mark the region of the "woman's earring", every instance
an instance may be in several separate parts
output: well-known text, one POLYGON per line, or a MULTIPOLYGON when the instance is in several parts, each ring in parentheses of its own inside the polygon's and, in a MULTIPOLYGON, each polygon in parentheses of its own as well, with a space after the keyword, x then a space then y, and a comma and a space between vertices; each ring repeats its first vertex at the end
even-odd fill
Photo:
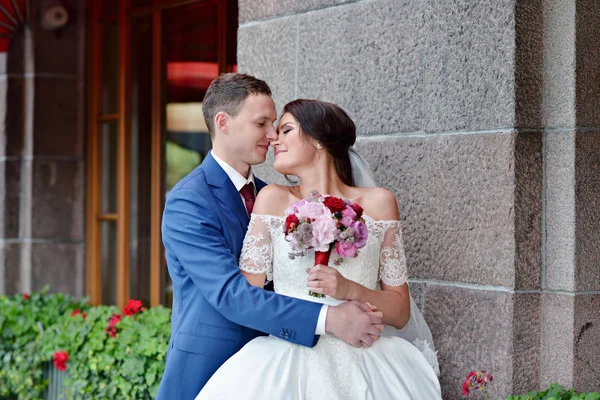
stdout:
POLYGON ((316 142, 318 143, 316 145, 317 149, 322 149, 322 146, 320 142, 316 142))

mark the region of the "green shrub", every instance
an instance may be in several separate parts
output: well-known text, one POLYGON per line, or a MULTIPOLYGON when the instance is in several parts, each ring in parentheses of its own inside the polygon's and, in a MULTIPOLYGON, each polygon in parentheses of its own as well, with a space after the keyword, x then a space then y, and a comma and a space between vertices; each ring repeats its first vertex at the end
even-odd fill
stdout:
POLYGON ((40 293, 22 294, 11 296, 0 296, 0 400, 15 400, 40 399, 44 390, 48 383, 43 377, 43 366, 45 359, 39 348, 43 334, 64 315, 69 315, 73 310, 78 309, 86 310, 85 301, 75 301, 71 296, 60 293, 54 294, 47 294, 49 287, 45 287, 40 293))
POLYGON ((52 360, 56 352, 61 351, 68 353, 66 365, 67 377, 65 381, 65 390, 69 398, 86 399, 146 399, 155 397, 164 367, 170 332, 170 310, 160 306, 145 310, 139 306, 124 309, 125 316, 116 307, 108 306, 91 307, 85 319, 80 315, 62 317, 53 329, 46 331, 43 341, 42 354, 45 359, 52 360))
POLYGON ((534 391, 530 392, 525 395, 507 397, 506 400, 600 400, 600 393, 596 392, 590 393, 576 393, 574 389, 569 390, 565 390, 561 385, 554 383, 547 390, 539 392, 534 391))

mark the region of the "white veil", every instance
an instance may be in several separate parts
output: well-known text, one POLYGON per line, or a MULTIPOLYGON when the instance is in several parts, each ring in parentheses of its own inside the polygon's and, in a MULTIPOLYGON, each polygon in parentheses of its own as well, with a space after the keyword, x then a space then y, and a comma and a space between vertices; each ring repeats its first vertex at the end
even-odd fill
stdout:
MULTIPOLYGON (((431 332, 422 314, 416 304, 411 295, 410 298, 410 318, 407 324, 401 329, 397 329, 391 326, 386 325, 382 333, 383 336, 397 336, 411 343, 421 351, 438 376, 440 375, 439 366, 431 332)), ((353 179, 356 187, 377 187, 376 183, 373 177, 372 172, 366 160, 351 147, 349 151, 353 179)))

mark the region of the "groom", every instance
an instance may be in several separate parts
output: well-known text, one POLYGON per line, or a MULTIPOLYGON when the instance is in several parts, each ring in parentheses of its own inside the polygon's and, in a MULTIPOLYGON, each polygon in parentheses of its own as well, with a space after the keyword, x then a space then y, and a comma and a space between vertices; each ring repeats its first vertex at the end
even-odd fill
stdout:
POLYGON ((381 313, 371 313, 367 305, 351 301, 334 307, 292 298, 251 286, 240 272, 238 262, 256 193, 267 184, 253 176, 251 166, 265 162, 270 141, 277 139, 273 124, 277 117, 270 89, 264 81, 244 74, 225 74, 212 82, 203 100, 203 114, 212 139, 213 149, 199 166, 174 187, 167 200, 163 217, 162 232, 169 272, 173 282, 172 328, 165 370, 157 396, 159 400, 193 399, 220 366, 249 341, 264 332, 298 344, 313 347, 321 334, 328 332, 355 346, 370 346, 380 333, 381 313))

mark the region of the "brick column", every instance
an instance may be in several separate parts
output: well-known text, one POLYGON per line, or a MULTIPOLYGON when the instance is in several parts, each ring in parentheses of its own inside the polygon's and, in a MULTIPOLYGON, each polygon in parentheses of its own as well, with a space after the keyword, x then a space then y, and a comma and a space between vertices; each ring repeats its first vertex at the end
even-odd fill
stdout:
POLYGON ((3 161, 4 172, 3 177, 6 189, 3 207, 4 225, 1 242, 5 254, 0 262, 4 267, 4 288, 0 288, 5 293, 37 290, 50 283, 52 291, 63 291, 78 295, 84 295, 84 200, 85 196, 83 151, 85 133, 84 116, 86 100, 84 91, 85 73, 85 17, 83 0, 64 1, 70 15, 69 23, 59 31, 48 31, 42 28, 40 15, 47 2, 32 3, 28 26, 14 37, 8 55, 6 80, 7 84, 7 97, 0 107, 6 109, 3 137, 6 143, 3 161))

